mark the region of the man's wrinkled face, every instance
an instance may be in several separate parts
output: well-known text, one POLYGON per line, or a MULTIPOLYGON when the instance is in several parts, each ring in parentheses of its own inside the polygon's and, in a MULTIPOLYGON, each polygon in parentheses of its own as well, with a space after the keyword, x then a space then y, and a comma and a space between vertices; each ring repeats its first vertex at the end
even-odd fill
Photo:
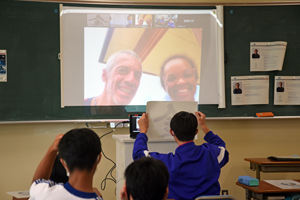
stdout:
POLYGON ((139 86, 142 73, 142 67, 140 61, 136 58, 128 54, 121 54, 116 57, 113 65, 111 70, 105 73, 104 72, 103 80, 106 84, 106 95, 108 99, 110 105, 128 105, 131 101, 135 95, 137 91, 139 86))

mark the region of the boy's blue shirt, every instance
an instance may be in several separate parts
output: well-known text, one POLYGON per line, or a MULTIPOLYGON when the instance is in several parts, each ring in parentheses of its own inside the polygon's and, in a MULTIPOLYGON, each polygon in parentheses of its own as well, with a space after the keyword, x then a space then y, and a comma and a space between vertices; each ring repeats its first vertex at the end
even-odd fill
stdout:
POLYGON ((193 199, 201 195, 220 195, 220 186, 218 181, 222 167, 227 163, 229 158, 227 150, 225 148, 225 142, 211 131, 205 135, 204 140, 208 142, 198 146, 191 142, 186 143, 177 147, 174 154, 173 153, 163 154, 156 152, 149 152, 147 146, 148 136, 143 133, 138 134, 134 144, 133 153, 133 159, 136 160, 145 156, 150 156, 156 159, 162 160, 168 168, 170 174, 169 187, 169 192, 168 199, 184 200, 193 199))

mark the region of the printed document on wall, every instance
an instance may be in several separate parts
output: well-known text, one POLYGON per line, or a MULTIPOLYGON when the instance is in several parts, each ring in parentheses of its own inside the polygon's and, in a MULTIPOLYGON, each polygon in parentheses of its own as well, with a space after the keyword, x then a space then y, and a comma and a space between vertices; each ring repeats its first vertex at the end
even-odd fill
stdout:
POLYGON ((232 76, 231 79, 231 93, 232 105, 246 105, 265 104, 269 104, 269 76, 267 75, 262 75, 258 76, 232 76))
POLYGON ((287 42, 279 41, 277 42, 251 42, 250 45, 250 71, 272 71, 277 70, 281 71, 282 70, 285 53, 287 44, 287 42))
POLYGON ((7 55, 6 50, 0 50, 0 82, 7 82, 7 55))
POLYGON ((274 91, 274 105, 300 105, 300 76, 275 76, 274 91))

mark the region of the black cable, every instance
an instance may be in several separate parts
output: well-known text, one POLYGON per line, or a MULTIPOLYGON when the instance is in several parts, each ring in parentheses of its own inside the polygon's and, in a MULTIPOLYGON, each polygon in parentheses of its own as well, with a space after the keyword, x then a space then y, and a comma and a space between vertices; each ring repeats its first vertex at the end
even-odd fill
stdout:
MULTIPOLYGON (((104 190, 105 190, 106 186, 106 181, 109 180, 114 181, 112 182, 116 183, 116 179, 117 178, 113 177, 112 173, 113 171, 116 167, 116 163, 111 159, 106 156, 103 150, 103 147, 102 149, 102 153, 105 158, 113 163, 113 165, 106 175, 104 179, 102 180, 101 185, 101 189, 104 190), (112 178, 108 178, 109 174, 111 177, 112 178)), ((129 121, 122 121, 124 122, 120 122, 116 124, 112 131, 109 132, 101 136, 100 139, 109 134, 115 131, 116 128, 119 124, 124 123, 129 123, 129 121)))
MULTIPOLYGON (((110 175, 115 181, 116 184, 116 179, 113 175, 113 173, 112 175, 113 170, 111 170, 110 175)), ((113 167, 116 168, 116 165, 113 167)))

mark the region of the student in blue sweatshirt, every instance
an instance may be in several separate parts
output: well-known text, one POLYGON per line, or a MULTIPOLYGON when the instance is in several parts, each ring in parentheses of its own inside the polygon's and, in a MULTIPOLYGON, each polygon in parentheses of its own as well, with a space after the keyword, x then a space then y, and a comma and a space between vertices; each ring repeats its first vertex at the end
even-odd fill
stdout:
POLYGON ((220 195, 220 186, 218 181, 222 167, 229 161, 229 155, 225 147, 225 142, 218 136, 208 129, 205 123, 205 115, 201 112, 195 112, 195 114, 182 111, 173 116, 170 123, 170 133, 174 138, 178 145, 174 153, 164 154, 156 152, 152 152, 148 151, 147 144, 148 139, 146 134, 149 126, 148 114, 144 113, 138 122, 140 129, 140 134, 138 134, 134 144, 133 153, 133 159, 136 160, 142 157, 148 156, 163 161, 167 167, 170 175, 169 186, 169 192, 168 199, 183 200, 192 200, 201 195, 220 195), (204 133, 204 140, 208 143, 204 143, 201 145, 195 145, 193 141, 195 136, 198 132, 198 125, 204 133))

